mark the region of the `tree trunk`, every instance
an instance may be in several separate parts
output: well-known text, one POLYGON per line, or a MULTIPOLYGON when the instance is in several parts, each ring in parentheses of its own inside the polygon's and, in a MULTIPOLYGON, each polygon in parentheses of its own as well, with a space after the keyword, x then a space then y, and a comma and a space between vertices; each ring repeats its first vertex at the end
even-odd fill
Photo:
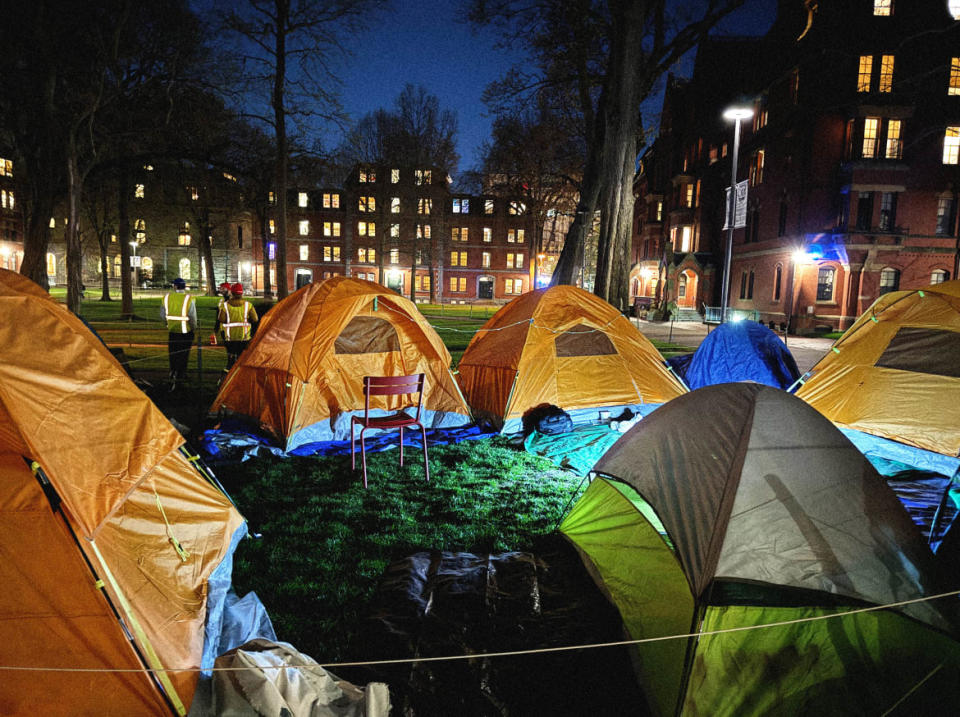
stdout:
POLYGON ((277 19, 276 36, 276 67, 272 100, 274 112, 277 149, 276 173, 277 177, 277 251, 276 255, 277 277, 277 298, 282 299, 288 295, 288 284, 286 274, 286 243, 287 237, 286 222, 288 151, 285 121, 284 93, 286 65, 286 49, 285 45, 289 12, 289 0, 276 0, 277 19))
POLYGON ((118 238, 121 260, 121 318, 129 320, 134 318, 131 275, 130 270, 130 252, 129 196, 128 175, 126 164, 121 163, 119 174, 118 213, 118 238))
POLYGON ((207 282, 207 288, 206 292, 208 296, 216 296, 217 294, 214 262, 212 254, 212 243, 210 237, 210 222, 208 217, 198 222, 200 232, 199 243, 200 258, 206 268, 207 282))
POLYGON ((100 301, 111 301, 109 278, 108 244, 109 230, 102 226, 98 236, 99 250, 99 260, 101 271, 101 294, 100 301))
POLYGON ((65 231, 67 287, 67 308, 76 315, 80 315, 82 292, 82 253, 80 242, 78 205, 82 182, 79 172, 76 139, 72 132, 67 147, 68 215, 67 226, 65 231))
POLYGON ((269 237, 269 221, 266 208, 262 212, 258 212, 258 217, 260 224, 260 235, 263 264, 263 292, 264 298, 272 298, 273 290, 270 278, 269 237))
POLYGON ((24 253, 20 268, 20 273, 26 276, 45 289, 49 288, 46 269, 46 256, 49 244, 49 224, 53 210, 53 198, 52 193, 38 192, 31 203, 30 210, 27 220, 24 245, 24 253))

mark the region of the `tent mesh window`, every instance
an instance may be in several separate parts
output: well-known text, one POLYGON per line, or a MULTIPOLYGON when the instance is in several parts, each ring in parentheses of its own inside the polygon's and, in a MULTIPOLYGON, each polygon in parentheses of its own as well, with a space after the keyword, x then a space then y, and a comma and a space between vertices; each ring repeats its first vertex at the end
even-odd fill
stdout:
POLYGON ((557 336, 555 340, 555 349, 557 357, 571 357, 605 355, 616 354, 616 349, 607 335, 602 331, 585 324, 579 324, 557 336))
POLYGON ((875 364, 880 367, 956 378, 960 378, 960 333, 951 331, 913 327, 902 327, 897 332, 875 364))
POLYGON ((400 343, 394 326, 387 320, 375 317, 365 316, 355 316, 344 328, 335 341, 335 354, 359 354, 392 352, 400 350, 400 343))

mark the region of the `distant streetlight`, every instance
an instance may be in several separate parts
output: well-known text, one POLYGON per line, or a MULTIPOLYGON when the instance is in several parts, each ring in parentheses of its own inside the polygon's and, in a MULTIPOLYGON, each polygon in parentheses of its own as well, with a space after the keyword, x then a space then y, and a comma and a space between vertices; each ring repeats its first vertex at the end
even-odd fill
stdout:
POLYGON ((741 121, 752 117, 754 113, 752 108, 734 106, 725 110, 722 115, 725 120, 735 122, 735 131, 732 158, 730 193, 728 207, 728 229, 721 292, 721 312, 720 323, 725 323, 729 296, 730 267, 732 256, 733 235, 735 222, 735 213, 738 158, 741 121))
POLYGON ((537 266, 535 274, 535 280, 536 286, 533 288, 539 288, 541 285, 541 275, 543 267, 543 263, 546 257, 545 253, 537 253, 537 266))
POLYGON ((948 10, 953 18, 956 20, 960 20, 960 0, 948 0, 948 10))

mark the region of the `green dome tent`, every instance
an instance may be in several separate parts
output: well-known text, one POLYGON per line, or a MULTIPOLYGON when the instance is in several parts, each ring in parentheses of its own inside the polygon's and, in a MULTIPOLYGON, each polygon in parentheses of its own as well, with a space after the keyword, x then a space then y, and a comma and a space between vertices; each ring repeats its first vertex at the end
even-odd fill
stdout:
POLYGON ((654 715, 883 714, 895 706, 905 714, 931 714, 957 702, 960 691, 960 644, 951 637, 954 597, 832 617, 851 610, 907 601, 957 588, 938 579, 932 556, 897 499, 866 460, 830 422, 800 400, 780 390, 757 384, 720 384, 676 398, 642 421, 596 464, 597 477, 561 525, 561 531, 576 545, 589 571, 618 608, 633 640, 699 633, 694 637, 637 644, 637 666, 654 715))

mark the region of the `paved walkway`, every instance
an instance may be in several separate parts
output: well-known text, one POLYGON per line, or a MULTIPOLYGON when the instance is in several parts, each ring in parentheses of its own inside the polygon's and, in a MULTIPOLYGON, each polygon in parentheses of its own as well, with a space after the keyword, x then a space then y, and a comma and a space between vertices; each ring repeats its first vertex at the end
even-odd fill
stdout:
MULTIPOLYGON (((696 349, 708 332, 708 326, 699 322, 653 322, 637 319, 631 319, 646 337, 662 341, 666 341, 696 349)), ((801 373, 810 369, 829 349, 833 343, 833 339, 788 336, 787 345, 795 359, 801 373)))

